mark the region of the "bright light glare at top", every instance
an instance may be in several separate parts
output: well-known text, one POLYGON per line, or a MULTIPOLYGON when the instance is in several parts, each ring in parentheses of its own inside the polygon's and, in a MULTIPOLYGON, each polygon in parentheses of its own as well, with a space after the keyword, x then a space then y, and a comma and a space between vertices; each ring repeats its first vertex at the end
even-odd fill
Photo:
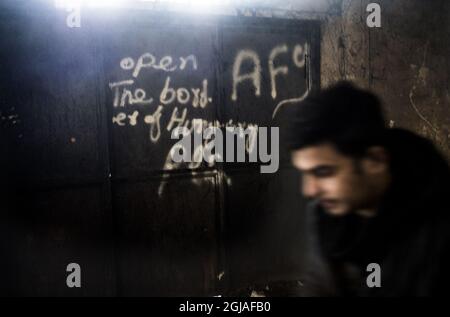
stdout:
POLYGON ((233 1, 231 0, 140 0, 140 2, 144 2, 163 3, 184 4, 199 5, 204 5, 208 6, 213 5, 228 5, 233 1))
POLYGON ((131 1, 123 0, 55 0, 55 7, 59 7, 61 8, 73 6, 85 6, 83 5, 92 6, 103 6, 108 7, 121 6, 131 1))
POLYGON ((203 7, 222 6, 226 6, 231 4, 234 0, 55 0, 55 7, 64 7, 76 5, 98 6, 102 6, 106 7, 111 6, 125 6, 135 4, 144 3, 168 5, 182 5, 199 8, 203 7))

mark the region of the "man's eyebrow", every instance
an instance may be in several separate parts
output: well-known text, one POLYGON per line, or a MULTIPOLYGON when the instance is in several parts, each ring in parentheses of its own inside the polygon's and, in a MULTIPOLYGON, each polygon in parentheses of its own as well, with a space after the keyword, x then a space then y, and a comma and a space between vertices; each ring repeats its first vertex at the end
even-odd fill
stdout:
POLYGON ((321 170, 322 169, 335 169, 336 167, 335 165, 329 164, 323 164, 318 166, 317 166, 307 169, 300 169, 301 172, 306 173, 313 173, 321 170))

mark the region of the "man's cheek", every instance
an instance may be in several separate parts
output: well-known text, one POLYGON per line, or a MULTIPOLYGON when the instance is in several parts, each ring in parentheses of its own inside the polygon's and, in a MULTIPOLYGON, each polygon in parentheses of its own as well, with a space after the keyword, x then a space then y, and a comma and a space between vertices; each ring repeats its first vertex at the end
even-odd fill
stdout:
POLYGON ((339 180, 330 178, 329 180, 324 181, 322 188, 323 188, 323 193, 325 197, 325 198, 332 199, 339 199, 342 188, 339 183, 339 180))

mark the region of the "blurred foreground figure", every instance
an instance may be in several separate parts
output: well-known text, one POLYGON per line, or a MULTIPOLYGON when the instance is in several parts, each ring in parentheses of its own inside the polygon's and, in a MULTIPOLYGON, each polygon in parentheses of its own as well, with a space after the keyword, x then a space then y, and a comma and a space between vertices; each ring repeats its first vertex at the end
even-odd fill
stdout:
POLYGON ((378 98, 372 93, 356 88, 345 81, 310 97, 298 106, 298 110, 293 122, 291 142, 293 165, 302 173, 302 193, 311 200, 308 214, 311 231, 308 235, 310 250, 308 268, 304 283, 304 296, 410 296, 449 295, 450 271, 450 176, 448 163, 428 140, 405 130, 386 128, 378 98))

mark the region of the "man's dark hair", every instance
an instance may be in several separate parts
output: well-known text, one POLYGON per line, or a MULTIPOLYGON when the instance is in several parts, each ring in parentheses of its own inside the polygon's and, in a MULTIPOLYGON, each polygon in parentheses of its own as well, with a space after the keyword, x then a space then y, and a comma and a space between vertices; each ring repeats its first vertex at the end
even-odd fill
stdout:
POLYGON ((381 145, 383 135, 386 130, 384 118, 379 99, 373 93, 357 88, 349 82, 343 81, 333 86, 313 94, 303 102, 298 105, 292 123, 289 144, 291 149, 299 149, 324 143, 330 143, 335 146, 337 150, 346 155, 354 157, 363 156, 368 148, 373 145, 381 145))

